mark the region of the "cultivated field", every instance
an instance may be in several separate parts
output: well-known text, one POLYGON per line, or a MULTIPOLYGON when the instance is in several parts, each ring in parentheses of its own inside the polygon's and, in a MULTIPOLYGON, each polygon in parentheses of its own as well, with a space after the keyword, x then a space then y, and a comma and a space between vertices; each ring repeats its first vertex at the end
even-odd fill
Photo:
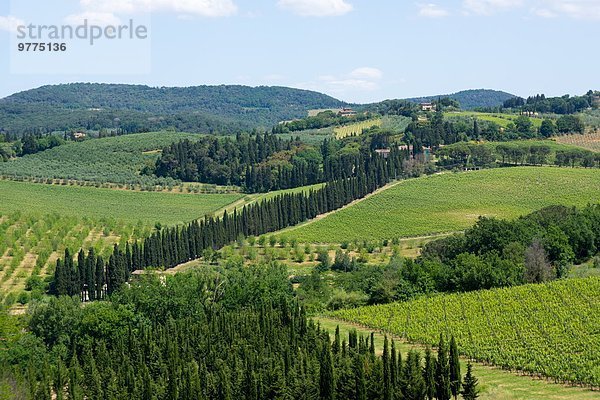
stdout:
MULTIPOLYGON (((473 363, 473 373, 477 377, 479 385, 479 400, 590 400, 598 398, 598 393, 585 388, 566 385, 554 384, 545 380, 533 379, 525 375, 520 375, 492 366, 479 363, 473 363)), ((377 354, 381 354, 383 349, 384 335, 379 329, 374 329, 328 317, 320 317, 316 319, 322 328, 328 330, 332 338, 336 328, 339 327, 341 337, 347 337, 349 331, 354 330, 365 337, 374 331, 375 347, 377 354)), ((412 350, 419 351, 423 356, 426 346, 416 343, 410 343, 394 334, 393 336, 397 350, 405 354, 412 350)), ((467 366, 467 359, 463 357, 461 361, 461 373, 465 373, 467 366)))
POLYGON ((66 247, 73 252, 81 248, 94 248, 96 254, 109 255, 114 244, 135 238, 144 237, 150 233, 151 227, 141 224, 129 224, 109 218, 104 218, 99 220, 54 214, 41 215, 28 213, 16 212, 9 214, 0 215, 0 300, 12 305, 15 301, 26 302, 31 296, 40 297, 44 287, 43 280, 54 271, 56 259, 63 256, 66 247), (28 292, 22 293, 27 286, 28 292))
MULTIPOLYGON (((494 122, 502 127, 506 128, 508 125, 518 117, 518 115, 511 114, 491 113, 486 113, 470 111, 463 111, 459 112, 449 112, 444 114, 446 118, 457 117, 468 117, 475 118, 486 121, 494 122)), ((541 126, 542 120, 541 118, 532 117, 530 118, 532 123, 535 128, 539 128, 541 126)))
POLYGON ((140 175, 140 171, 147 165, 153 165, 159 155, 159 151, 164 147, 174 142, 185 139, 193 140, 201 135, 193 134, 166 132, 156 132, 128 135, 68 143, 39 153, 18 158, 5 163, 0 163, 0 176, 5 176, 13 179, 33 177, 50 181, 54 179, 73 180, 100 183, 110 182, 125 185, 141 185, 145 186, 158 185, 175 185, 173 179, 156 178, 140 175))
POLYGON ((187 222, 213 212, 241 198, 241 194, 185 194, 144 192, 73 186, 64 186, 8 181, 0 181, 0 191, 1 195, 0 212, 4 214, 20 211, 32 212, 41 214, 52 213, 58 213, 63 216, 78 217, 85 217, 97 219, 104 218, 112 218, 131 223, 141 221, 146 224, 153 224, 157 222, 164 224, 174 224, 187 222))
POLYGON ((357 136, 362 134, 363 130, 368 129, 374 126, 382 127, 382 121, 380 117, 375 119, 371 119, 364 121, 346 125, 340 127, 336 127, 334 130, 335 137, 338 139, 342 139, 349 136, 357 136))
POLYGON ((519 167, 515 168, 494 169, 464 173, 448 173, 399 182, 390 188, 321 219, 315 220, 287 231, 301 242, 326 243, 337 243, 359 239, 388 239, 462 230, 472 225, 480 215, 513 218, 550 205, 559 204, 583 206, 600 200, 600 169, 579 169, 548 167, 519 167))
POLYGON ((460 294, 441 295, 408 302, 343 310, 332 314, 336 317, 387 331, 412 341, 434 345, 438 342, 440 332, 455 336, 462 354, 474 359, 526 374, 540 374, 558 381, 586 384, 596 388, 600 387, 600 300, 597 295, 600 290, 600 278, 562 280, 548 284, 532 285, 460 294))
POLYGON ((580 147, 591 151, 600 152, 600 131, 592 131, 592 132, 581 135, 576 134, 559 136, 556 138, 556 142, 563 144, 580 147))

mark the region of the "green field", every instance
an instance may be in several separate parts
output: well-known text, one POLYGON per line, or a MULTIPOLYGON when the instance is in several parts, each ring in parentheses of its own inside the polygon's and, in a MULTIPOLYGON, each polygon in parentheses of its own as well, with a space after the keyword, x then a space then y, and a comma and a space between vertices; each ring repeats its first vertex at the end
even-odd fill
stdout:
POLYGON ((109 182, 121 184, 151 185, 158 184, 173 184, 173 180, 144 176, 140 176, 139 172, 146 165, 153 165, 159 155, 157 151, 170 144, 185 139, 191 139, 200 138, 199 134, 192 134, 168 132, 154 132, 88 140, 81 142, 71 142, 39 153, 18 158, 5 163, 0 163, 0 176, 6 176, 12 178, 33 177, 41 179, 62 179, 95 182, 109 182))
MULTIPOLYGON (((460 112, 449 112, 444 114, 446 118, 459 117, 465 117, 476 118, 481 120, 493 122, 505 128, 514 120, 518 117, 518 115, 512 114, 488 113, 477 112, 471 111, 462 111, 460 112)), ((530 118, 532 123, 535 128, 539 128, 541 126, 542 120, 541 118, 533 117, 530 118)))
POLYGON ((365 130, 370 128, 374 126, 381 127, 382 125, 382 118, 376 118, 354 123, 334 128, 334 134, 337 139, 342 139, 349 136, 357 136, 361 134, 365 130))
POLYGON ((189 194, 144 192, 72 186, 49 185, 9 181, 0 181, 0 214, 6 214, 18 211, 24 211, 42 214, 55 213, 65 216, 85 217, 98 219, 103 218, 111 218, 135 223, 139 221, 149 224, 160 222, 164 224, 173 224, 187 222, 213 212, 241 198, 241 194, 189 194))
POLYGON ((600 169, 577 169, 546 167, 519 167, 487 170, 464 173, 448 173, 399 182, 388 189, 319 220, 313 221, 288 231, 296 236, 300 242, 329 243, 339 243, 356 239, 390 239, 396 237, 407 237, 462 230, 472 225, 480 215, 513 218, 553 204, 559 204, 583 206, 600 200, 600 169))
POLYGON ((455 336, 462 354, 470 358, 509 369, 529 374, 541 374, 561 382, 583 383, 598 388, 600 382, 600 277, 591 277, 586 279, 569 279, 546 284, 531 285, 459 294, 442 295, 406 302, 344 310, 332 314, 336 317, 393 333, 414 342, 436 345, 440 333, 455 336))
MULTIPOLYGON (((491 366, 478 363, 474 363, 473 372, 479 381, 480 400, 562 400, 566 399, 575 400, 590 400, 598 398, 598 393, 584 388, 555 384, 544 380, 532 379, 528 376, 520 375, 491 366)), ((369 328, 336 319, 325 317, 320 317, 315 320, 329 332, 332 338, 336 328, 339 326, 342 338, 347 337, 349 331, 356 329, 359 335, 367 336, 375 330, 369 328)), ((408 342, 396 336, 395 341, 396 347, 403 355, 412 350, 417 350, 423 355, 426 346, 408 342)), ((375 347, 378 354, 382 352, 384 340, 384 334, 377 328, 374 333, 375 347)), ((461 358, 461 371, 464 375, 466 369, 466 358, 461 358)))

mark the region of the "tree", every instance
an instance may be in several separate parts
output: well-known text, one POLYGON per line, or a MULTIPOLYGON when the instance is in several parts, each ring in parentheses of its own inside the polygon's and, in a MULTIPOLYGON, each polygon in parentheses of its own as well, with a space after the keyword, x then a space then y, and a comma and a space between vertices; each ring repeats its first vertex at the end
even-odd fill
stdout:
POLYGON ((433 400, 435 396, 436 392, 435 369, 436 360, 432 353, 432 352, 428 345, 425 351, 425 364, 423 373, 425 382, 426 394, 428 400, 433 400))
POLYGON ((460 391, 461 383, 461 375, 459 357, 456 341, 453 335, 451 338, 449 353, 450 380, 450 384, 452 393, 455 399, 456 399, 460 391))
POLYGON ((436 398, 439 400, 451 400, 450 374, 450 369, 448 359, 448 352, 444 341, 443 334, 440 334, 440 339, 438 347, 438 358, 436 364, 436 398))
POLYGON ((474 400, 479 397, 477 388, 478 384, 478 380, 473 376, 472 371, 472 364, 468 362, 467 367, 467 372, 464 378, 463 383, 463 388, 461 392, 460 392, 464 400, 474 400))
POLYGON ((525 252, 525 281, 529 283, 540 283, 552 279, 555 275, 554 269, 548 259, 546 251, 542 243, 539 239, 534 239, 532 243, 525 252))
POLYGON ((334 379, 334 373, 331 352, 331 348, 329 344, 329 339, 327 336, 327 341, 323 348, 321 356, 320 365, 319 383, 320 393, 320 400, 333 400, 335 395, 334 390, 335 386, 334 379))
POLYGON ((547 138, 552 136, 554 135, 556 131, 556 127, 553 121, 549 119, 544 119, 542 122, 540 129, 540 133, 543 137, 547 138))

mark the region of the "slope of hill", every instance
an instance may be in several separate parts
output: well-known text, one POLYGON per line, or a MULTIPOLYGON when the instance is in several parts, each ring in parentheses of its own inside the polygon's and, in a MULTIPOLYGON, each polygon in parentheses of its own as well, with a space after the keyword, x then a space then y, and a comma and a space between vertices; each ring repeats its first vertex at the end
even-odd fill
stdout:
POLYGON ((46 131, 82 127, 87 129, 120 127, 131 130, 156 129, 172 126, 180 130, 209 132, 214 131, 224 131, 231 132, 258 127, 269 127, 280 121, 303 117, 309 109, 340 107, 344 103, 329 96, 311 91, 281 87, 253 87, 234 85, 183 87, 152 87, 137 85, 74 83, 69 84, 45 86, 15 94, 0 100, 0 130, 18 133, 35 129, 42 129, 46 131))
POLYGON ((492 169, 466 173, 453 174, 449 173, 403 181, 381 192, 355 204, 290 231, 301 242, 340 243, 347 241, 369 239, 391 239, 395 237, 408 237, 461 230, 471 226, 480 215, 513 218, 547 206, 560 204, 582 206, 597 201, 600 188, 600 170, 544 167, 518 167, 516 168, 492 169))
POLYGON ((463 109, 469 110, 480 107, 497 107, 502 106, 505 101, 516 96, 505 92, 486 89, 477 89, 475 90, 466 90, 451 94, 430 96, 406 99, 406 100, 417 103, 424 102, 429 102, 441 98, 448 97, 458 101, 463 109))
POLYGON ((600 315, 600 305, 597 294, 600 289, 600 279, 596 277, 591 278, 562 280, 550 283, 421 298, 414 301, 342 310, 332 315, 344 320, 393 333, 410 340, 435 346, 441 332, 454 336, 459 344, 461 353, 471 358, 508 369, 530 374, 538 374, 563 382, 585 383, 593 387, 600 387, 600 377, 598 335, 598 319, 600 315))

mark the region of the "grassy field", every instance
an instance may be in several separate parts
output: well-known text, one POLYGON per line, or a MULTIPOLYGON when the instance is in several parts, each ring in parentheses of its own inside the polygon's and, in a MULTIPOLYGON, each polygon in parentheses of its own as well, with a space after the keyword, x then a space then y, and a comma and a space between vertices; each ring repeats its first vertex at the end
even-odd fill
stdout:
POLYGON ((343 310, 331 314, 337 318, 393 333, 413 342, 434 345, 439 339, 440 333, 456 338, 461 354, 487 363, 523 373, 548 377, 558 382, 575 382, 587 384, 596 388, 600 387, 600 336, 598 332, 600 317, 600 300, 597 295, 600 288, 600 277, 592 277, 584 279, 567 279, 545 284, 539 284, 472 292, 423 297, 413 301, 343 310))
MULTIPOLYGON (((598 393, 582 388, 553 384, 545 380, 533 379, 527 376, 519 375, 494 367, 481 364, 473 363, 473 372, 479 381, 480 400, 563 400, 567 399, 576 400, 590 400, 598 398, 598 393)), ((370 335, 374 330, 327 317, 320 317, 315 319, 322 327, 330 332, 332 339, 337 325, 339 326, 342 337, 347 337, 349 331, 355 329, 364 336, 370 335)), ((417 350, 424 354, 424 346, 410 343, 395 337, 397 349, 402 352, 403 356, 412 349, 417 350)), ((375 330, 375 346, 378 353, 382 353, 384 336, 379 330, 375 330)), ((461 374, 466 373, 466 361, 463 357, 461 361, 461 374)))
MULTIPOLYGON (((501 126, 505 128, 514 120, 518 117, 518 115, 510 114, 490 113, 486 113, 470 111, 463 111, 459 112, 451 112, 445 113, 445 117, 449 118, 454 117, 466 117, 477 118, 481 120, 487 121, 494 122, 501 126)), ((541 118, 532 117, 531 119, 532 123, 535 128, 539 128, 541 126, 542 120, 541 118)))
POLYGON ((27 177, 33 177, 41 179, 64 179, 94 182, 109 182, 123 184, 149 185, 158 184, 167 184, 168 180, 155 178, 147 176, 140 176, 139 172, 146 165, 152 165, 159 156, 159 150, 172 143, 185 139, 194 140, 202 135, 170 132, 154 132, 88 140, 81 142, 72 142, 39 153, 18 158, 5 163, 0 163, 0 176, 7 176, 12 178, 27 177))
POLYGON ((396 237, 408 237, 461 230, 471 226, 481 215, 513 218, 552 204, 581 205, 600 201, 600 170, 573 169, 549 167, 519 167, 487 170, 464 173, 448 173, 403 181, 386 190, 332 214, 287 231, 289 235, 295 235, 300 242, 327 243, 337 243, 359 239, 390 239, 396 237))
POLYGON ((0 215, 22 210, 41 214, 56 213, 64 216, 97 218, 111 218, 135 223, 139 221, 148 224, 159 222, 163 224, 173 224, 187 222, 213 212, 241 198, 241 194, 185 194, 142 192, 72 186, 63 186, 7 181, 0 181, 0 191, 1 195, 0 208, 0 215))

